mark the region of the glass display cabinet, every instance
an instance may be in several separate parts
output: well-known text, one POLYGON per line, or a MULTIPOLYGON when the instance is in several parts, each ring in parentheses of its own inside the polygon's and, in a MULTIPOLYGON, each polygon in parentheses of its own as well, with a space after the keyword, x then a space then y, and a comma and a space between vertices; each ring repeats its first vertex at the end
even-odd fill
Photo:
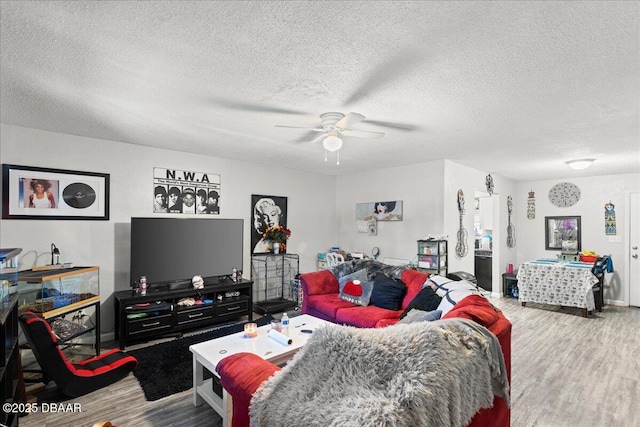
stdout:
MULTIPOLYGON (((18 272, 18 312, 30 311, 50 322, 53 331, 58 337, 59 342, 66 346, 80 336, 90 332, 94 332, 94 344, 96 355, 100 355, 100 303, 99 280, 99 267, 76 267, 26 270, 18 272), (65 320, 64 316, 75 312, 73 318, 76 322, 65 320), (93 316, 84 309, 94 309, 93 316), (83 324, 86 316, 89 326, 83 324)), ((73 345, 89 345, 77 342, 73 345)))
POLYGON ((18 272, 19 311, 28 310, 40 315, 46 319, 77 309, 88 306, 100 300, 99 291, 99 267, 74 267, 48 270, 27 270, 18 272))
POLYGON ((6 302, 10 299, 11 295, 17 292, 17 287, 18 259, 19 261, 18 255, 22 252, 22 248, 12 248, 4 249, 0 249, 0 302, 6 302))

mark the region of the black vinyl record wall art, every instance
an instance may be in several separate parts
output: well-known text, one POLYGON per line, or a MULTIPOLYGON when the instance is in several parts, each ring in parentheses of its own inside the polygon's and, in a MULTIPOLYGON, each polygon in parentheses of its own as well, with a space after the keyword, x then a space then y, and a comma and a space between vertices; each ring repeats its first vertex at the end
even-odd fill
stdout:
POLYGON ((64 202, 69 206, 76 209, 84 209, 90 207, 96 200, 96 191, 89 185, 79 182, 70 184, 64 188, 62 194, 64 202))

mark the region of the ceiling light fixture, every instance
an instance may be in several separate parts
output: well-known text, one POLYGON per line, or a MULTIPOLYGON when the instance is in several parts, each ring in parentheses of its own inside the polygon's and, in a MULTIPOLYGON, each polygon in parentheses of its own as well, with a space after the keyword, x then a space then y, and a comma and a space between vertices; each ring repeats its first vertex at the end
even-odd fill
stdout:
POLYGON ((323 144, 324 148, 330 152, 334 152, 342 148, 342 140, 338 137, 335 135, 329 135, 328 137, 324 139, 323 144))
POLYGON ((595 160, 596 159, 575 159, 577 160, 572 160, 564 162, 569 166, 569 167, 576 170, 580 170, 585 169, 591 165, 595 160))
POLYGON ((337 160, 336 164, 338 165, 340 164, 339 157, 339 151, 342 146, 342 140, 335 134, 331 134, 323 140, 323 146, 325 149, 325 161, 327 161, 327 151, 333 152, 337 152, 337 160))

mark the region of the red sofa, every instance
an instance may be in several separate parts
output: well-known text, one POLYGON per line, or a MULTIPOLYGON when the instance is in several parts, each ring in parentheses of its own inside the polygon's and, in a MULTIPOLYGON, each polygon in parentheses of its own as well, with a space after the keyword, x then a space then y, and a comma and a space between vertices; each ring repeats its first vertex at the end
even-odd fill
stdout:
MULTIPOLYGON (((302 274, 300 280, 304 295, 302 313, 308 314, 334 322, 363 327, 382 327, 397 323, 404 309, 420 290, 428 275, 413 270, 407 270, 402 273, 402 280, 407 286, 407 292, 402 305, 403 309, 398 311, 385 310, 374 306, 357 306, 338 298, 339 287, 337 279, 330 271, 325 270, 317 272, 302 274)), ((249 405, 253 394, 263 382, 275 373, 280 368, 251 353, 238 353, 221 360, 215 369, 220 376, 222 385, 233 398, 233 416, 232 427, 249 427, 249 405)), ((498 338, 504 356, 508 379, 510 385, 511 355, 511 323, 484 298, 477 295, 470 295, 458 302, 443 318, 462 318, 472 320, 486 327, 498 338)), ((480 410, 471 421, 469 427, 510 427, 510 409, 503 398, 495 397, 493 407, 480 410)))
POLYGON ((405 270, 400 278, 407 287, 407 291, 403 299, 401 309, 396 311, 381 308, 373 305, 365 306, 360 306, 339 298, 339 283, 335 276, 328 270, 322 270, 317 272, 307 273, 300 276, 301 285, 303 290, 303 299, 302 312, 331 322, 350 325, 358 327, 382 327, 397 323, 404 310, 422 288, 425 282, 427 275, 414 270, 405 270))

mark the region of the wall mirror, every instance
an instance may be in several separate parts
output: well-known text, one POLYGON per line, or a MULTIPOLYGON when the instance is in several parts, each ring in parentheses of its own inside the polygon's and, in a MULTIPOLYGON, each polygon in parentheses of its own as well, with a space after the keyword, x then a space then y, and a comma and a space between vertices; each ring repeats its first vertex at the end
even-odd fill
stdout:
POLYGON ((581 249, 581 216, 547 216, 545 219, 545 249, 550 250, 560 250, 564 253, 578 253, 581 249))

